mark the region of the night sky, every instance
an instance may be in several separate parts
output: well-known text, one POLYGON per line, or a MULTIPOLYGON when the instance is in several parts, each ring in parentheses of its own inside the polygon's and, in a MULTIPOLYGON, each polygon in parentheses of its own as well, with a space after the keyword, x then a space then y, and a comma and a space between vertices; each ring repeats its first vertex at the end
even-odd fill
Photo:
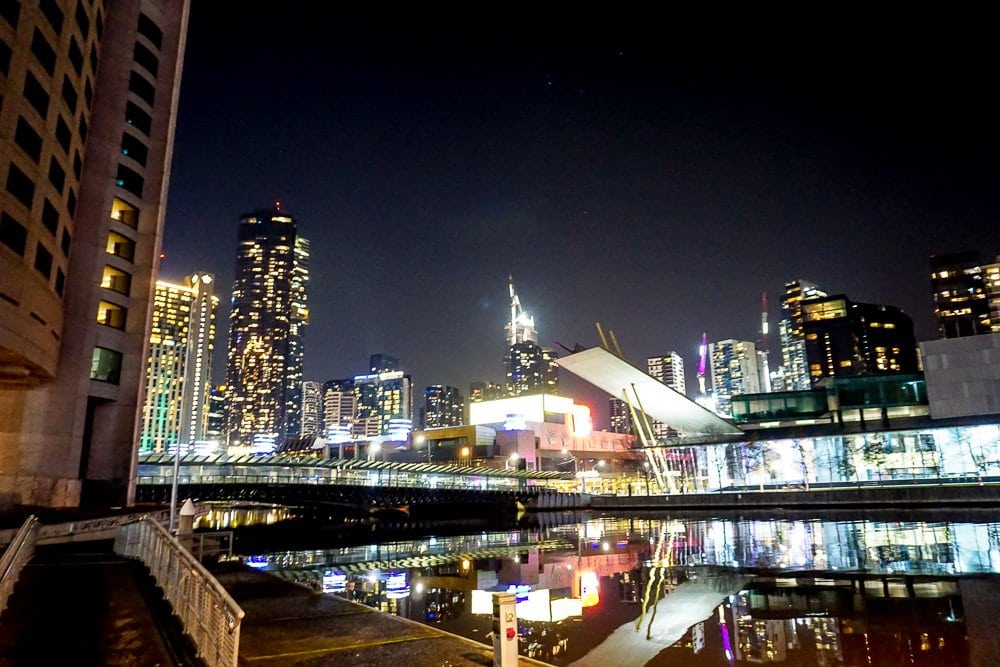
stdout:
MULTIPOLYGON (((935 337, 927 260, 935 253, 979 248, 987 261, 1000 254, 999 47, 985 14, 832 15, 728 13, 685 16, 618 5, 592 10, 569 4, 561 11, 505 4, 440 14, 375 5, 369 13, 338 13, 340 3, 193 1, 170 186, 161 277, 176 280, 196 270, 212 271, 224 288, 218 348, 225 348, 239 215, 279 200, 313 245, 304 377, 320 382, 364 372, 372 352, 398 356, 420 393, 426 384, 456 384, 466 396, 470 380, 501 381, 510 273, 545 345, 597 345, 596 322, 616 333, 627 358, 644 368, 645 356, 679 351, 693 387, 699 338, 757 340, 762 291, 769 295, 773 350, 783 284, 799 277, 858 301, 896 305, 912 316, 920 341, 935 337)), ((565 388, 581 387, 604 427, 603 394, 562 374, 565 388)), ((218 355, 215 378, 224 380, 224 354, 218 355)))

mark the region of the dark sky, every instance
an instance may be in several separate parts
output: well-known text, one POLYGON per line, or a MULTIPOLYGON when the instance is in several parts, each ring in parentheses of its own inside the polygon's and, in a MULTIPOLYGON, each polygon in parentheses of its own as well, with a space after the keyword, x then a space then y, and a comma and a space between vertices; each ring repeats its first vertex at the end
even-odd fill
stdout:
POLYGON ((767 291, 775 324, 784 282, 800 277, 858 301, 898 305, 914 319, 919 340, 935 337, 927 265, 931 254, 971 248, 991 259, 1000 252, 1000 141, 998 95, 1000 51, 986 14, 822 14, 817 6, 809 14, 733 14, 720 5, 691 17, 619 5, 550 9, 504 4, 437 14, 373 4, 368 12, 340 13, 339 3, 287 2, 250 3, 194 0, 190 19, 164 244, 163 278, 178 279, 195 270, 213 271, 224 288, 219 347, 224 349, 239 215, 279 199, 312 244, 310 298, 312 321, 306 333, 305 378, 321 381, 361 373, 374 351, 398 356, 420 390, 429 383, 454 384, 466 394, 470 380, 501 380, 508 274, 512 274, 526 309, 535 316, 542 344, 597 344, 595 321, 615 331, 627 357, 642 366, 646 356, 676 350, 684 357, 689 383, 694 382, 697 346, 704 331, 711 340, 757 338, 761 293, 767 291))

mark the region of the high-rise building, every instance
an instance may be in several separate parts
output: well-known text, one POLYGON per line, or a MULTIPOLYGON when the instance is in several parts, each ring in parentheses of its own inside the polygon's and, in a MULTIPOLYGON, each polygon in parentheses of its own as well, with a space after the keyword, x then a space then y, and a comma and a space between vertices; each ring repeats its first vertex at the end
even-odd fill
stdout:
POLYGON ((506 348, 504 359, 506 375, 506 388, 508 396, 514 396, 530 393, 543 393, 554 394, 558 392, 558 367, 555 350, 538 345, 533 317, 523 310, 511 278, 509 284, 509 291, 511 299, 510 320, 505 326, 506 348))
POLYGON ((954 338, 991 332, 990 306, 985 275, 978 251, 965 251, 956 253, 933 255, 930 260, 931 278, 934 302, 934 312, 938 322, 940 338, 954 338))
POLYGON ((808 365, 806 357, 801 306, 803 300, 827 296, 825 292, 812 283, 801 279, 785 283, 785 292, 782 302, 782 318, 779 322, 779 339, 781 346, 783 369, 782 377, 784 389, 789 391, 796 390, 808 390, 811 385, 808 365))
MULTIPOLYGON (((361 438, 384 436, 389 434, 391 422, 408 421, 412 424, 413 414, 412 378, 398 369, 355 376, 351 378, 327 381, 323 386, 324 424, 328 433, 332 429, 342 433, 344 426, 350 426, 350 432, 354 437, 361 438)), ((398 367, 399 360, 385 355, 371 355, 371 367, 378 368, 385 364, 391 367, 398 367)))
POLYGON ((369 371, 372 374, 400 371, 400 363, 398 358, 385 354, 379 353, 370 356, 369 371))
POLYGON ((708 345, 711 369, 711 378, 717 413, 726 416, 731 415, 731 397, 738 394, 761 393, 756 345, 752 342, 728 339, 708 345))
POLYGON ((917 347, 912 320, 895 306, 851 302, 845 295, 832 295, 803 301, 802 308, 807 358, 813 385, 826 377, 896 374, 912 374, 920 372, 917 347))
POLYGON ((289 319, 288 354, 285 381, 286 409, 286 433, 290 435, 302 433, 302 413, 303 397, 304 329, 309 320, 307 292, 309 274, 310 242, 305 238, 297 234, 294 249, 294 267, 292 272, 291 295, 291 307, 289 319))
POLYGON ((632 434, 634 430, 632 415, 628 405, 624 400, 612 397, 609 397, 609 430, 614 433, 628 434, 632 434))
POLYGON ((433 428, 449 426, 459 426, 465 424, 465 405, 460 392, 456 387, 444 385, 433 385, 425 388, 424 428, 433 428))
POLYGON ((338 432, 350 431, 354 421, 357 404, 357 397, 355 393, 353 379, 348 379, 328 381, 323 384, 322 393, 324 438, 328 437, 331 430, 338 432))
POLYGON ((312 381, 302 381, 301 427, 299 435, 303 437, 310 436, 324 436, 322 414, 323 416, 322 384, 312 381))
POLYGON ((82 1, 0 2, 0 374, 0 497, 11 503, 62 506, 124 504, 131 501, 149 323, 159 257, 189 4, 188 0, 82 1))
POLYGON ((280 444, 286 436, 295 436, 300 424, 302 367, 302 334, 307 321, 306 286, 308 279, 308 244, 299 236, 295 219, 277 206, 273 209, 259 209, 241 216, 238 229, 238 244, 227 354, 227 425, 229 446, 245 446, 266 440, 280 444))
MULTIPOLYGON (((683 361, 678 352, 672 351, 665 355, 647 357, 647 374, 682 394, 686 394, 686 386, 683 361)), ((668 425, 653 419, 651 423, 655 437, 676 437, 678 433, 668 425)))
POLYGON ((221 443, 225 442, 226 433, 225 410, 225 401, 226 389, 225 385, 214 385, 210 387, 208 416, 207 414, 205 439, 221 443))
POLYGON ((470 403, 488 400, 496 400, 505 397, 506 393, 504 387, 497 383, 478 381, 474 381, 470 383, 470 403))
POLYGON ((146 381, 139 444, 139 451, 165 452, 178 445, 188 446, 207 437, 210 389, 216 330, 215 324, 219 299, 214 293, 214 276, 207 273, 196 273, 186 279, 183 285, 160 280, 156 281, 146 373, 146 381))

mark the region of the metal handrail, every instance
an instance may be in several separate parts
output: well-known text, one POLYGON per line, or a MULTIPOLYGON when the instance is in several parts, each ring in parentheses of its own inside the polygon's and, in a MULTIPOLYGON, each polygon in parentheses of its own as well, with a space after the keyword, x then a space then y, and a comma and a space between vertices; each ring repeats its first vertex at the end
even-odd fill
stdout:
POLYGON ((122 526, 116 537, 114 549, 116 553, 142 561, 147 567, 180 621, 185 633, 192 639, 198 655, 208 667, 236 667, 238 658, 240 627, 244 612, 223 587, 165 528, 147 517, 140 521, 122 526))
POLYGON ((39 521, 36 516, 31 515, 26 520, 0 558, 0 615, 6 609, 9 598, 24 566, 33 557, 39 528, 39 521))

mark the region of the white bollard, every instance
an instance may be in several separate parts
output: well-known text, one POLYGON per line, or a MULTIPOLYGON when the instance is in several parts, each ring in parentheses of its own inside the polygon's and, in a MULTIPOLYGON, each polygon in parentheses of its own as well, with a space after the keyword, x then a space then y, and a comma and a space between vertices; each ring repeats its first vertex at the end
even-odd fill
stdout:
POLYGON ((518 645, 516 607, 516 596, 511 593, 493 593, 493 618, 492 627, 494 656, 493 663, 494 667, 518 667, 518 645))

